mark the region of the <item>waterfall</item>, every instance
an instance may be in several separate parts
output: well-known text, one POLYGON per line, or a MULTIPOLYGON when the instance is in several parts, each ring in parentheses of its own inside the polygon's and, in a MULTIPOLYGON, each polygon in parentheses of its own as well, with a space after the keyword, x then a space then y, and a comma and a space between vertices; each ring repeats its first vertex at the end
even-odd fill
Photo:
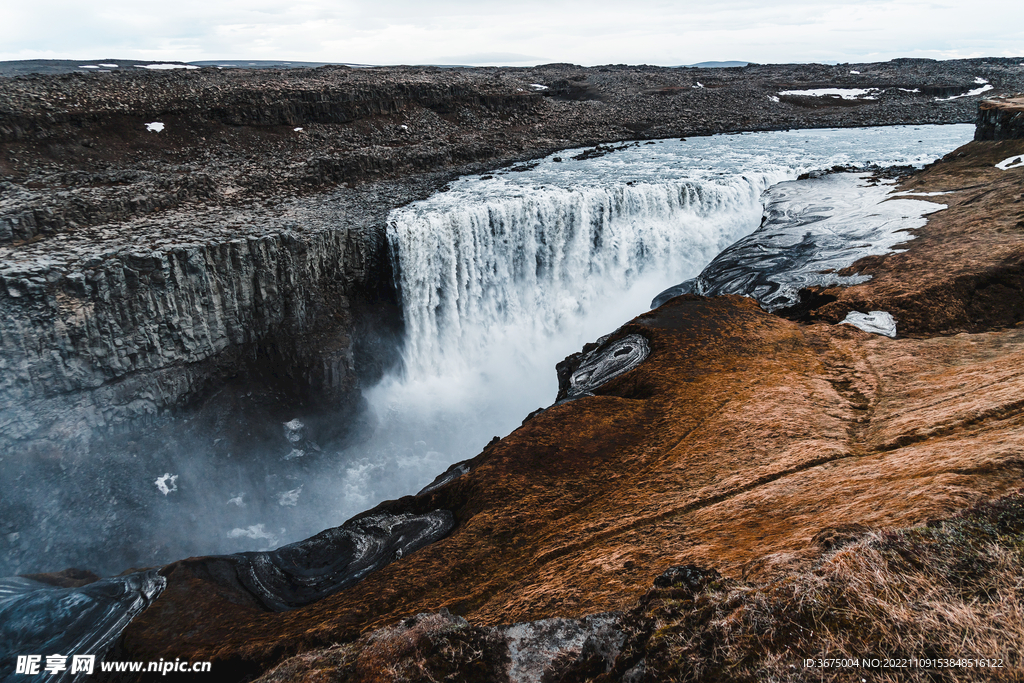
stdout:
MULTIPOLYGON (((671 182, 572 188, 544 187, 478 202, 446 202, 442 210, 431 204, 414 205, 392 212, 388 236, 397 262, 406 328, 405 369, 409 380, 457 374, 481 363, 499 346, 513 353, 532 355, 560 335, 576 330, 585 318, 631 293, 645 278, 674 277, 676 273, 695 273, 725 247, 757 227, 762 211, 760 195, 767 187, 790 176, 793 171, 737 175, 714 180, 675 180, 671 182)), ((645 301, 637 292, 633 314, 643 312, 645 301)), ((608 332, 627 318, 608 322, 608 332)))

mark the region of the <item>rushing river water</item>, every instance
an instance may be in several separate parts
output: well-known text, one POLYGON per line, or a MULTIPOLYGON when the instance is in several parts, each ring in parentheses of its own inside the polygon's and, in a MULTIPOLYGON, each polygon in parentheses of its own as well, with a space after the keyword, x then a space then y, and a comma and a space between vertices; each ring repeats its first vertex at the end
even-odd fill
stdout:
MULTIPOLYGON (((406 324, 403 364, 365 394, 377 428, 366 441, 340 452, 325 445, 317 452, 290 445, 268 454, 271 471, 248 472, 244 456, 226 465, 201 443, 131 486, 132 507, 123 508, 117 492, 129 486, 117 472, 109 474, 109 490, 95 492, 95 504, 81 516, 106 515, 117 524, 88 520, 75 529, 48 529, 46 546, 26 555, 18 571, 47 571, 72 565, 112 573, 129 566, 155 566, 187 555, 263 550, 308 537, 384 500, 416 492, 451 464, 476 455, 492 437, 508 434, 533 410, 552 404, 557 386, 554 364, 644 311, 656 293, 695 276, 722 250, 759 227, 764 190, 809 170, 848 164, 925 164, 971 139, 972 125, 770 132, 624 144, 604 153, 575 149, 485 175, 463 177, 429 199, 392 211, 388 227, 406 324), (93 549, 72 553, 77 532, 79 546, 93 549), (108 540, 81 537, 109 533, 108 540)), ((304 444, 302 414, 280 425, 289 443, 304 444)), ((32 538, 33 529, 20 529, 9 537, 32 538)), ((45 509, 35 524, 48 525, 45 509)))

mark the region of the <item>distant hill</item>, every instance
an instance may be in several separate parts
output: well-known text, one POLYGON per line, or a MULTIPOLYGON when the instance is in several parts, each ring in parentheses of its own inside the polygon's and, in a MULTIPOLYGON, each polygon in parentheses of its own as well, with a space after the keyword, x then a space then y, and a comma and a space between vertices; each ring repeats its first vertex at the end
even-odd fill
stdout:
POLYGON ((361 64, 330 62, 315 62, 268 60, 239 60, 227 59, 225 60, 209 60, 188 62, 192 65, 204 67, 224 67, 250 69, 276 69, 315 68, 330 65, 340 65, 352 67, 365 67, 370 65, 361 64))
POLYGON ((687 65, 686 66, 697 68, 723 68, 742 67, 747 66, 751 62, 741 61, 706 61, 703 62, 687 65))

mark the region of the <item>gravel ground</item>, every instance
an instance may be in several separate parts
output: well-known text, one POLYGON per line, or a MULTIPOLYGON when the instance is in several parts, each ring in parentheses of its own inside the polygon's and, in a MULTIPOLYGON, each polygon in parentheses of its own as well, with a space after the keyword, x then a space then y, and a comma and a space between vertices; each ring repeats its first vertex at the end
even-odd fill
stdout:
POLYGON ((989 94, 1024 90, 1024 64, 1008 58, 949 61, 907 60, 855 65, 760 65, 712 69, 635 66, 578 67, 561 63, 530 68, 477 68, 395 67, 355 69, 341 66, 285 70, 198 69, 163 71, 137 70, 0 77, 0 242, 4 261, 64 248, 37 246, 61 234, 72 236, 59 244, 78 246, 111 241, 221 239, 233 233, 282 229, 287 215, 300 216, 305 230, 330 228, 315 218, 326 201, 360 211, 363 202, 396 206, 444 184, 453 174, 480 171, 565 148, 627 140, 699 135, 745 130, 975 121, 979 95, 964 95, 990 84, 989 94), (870 99, 778 94, 818 88, 874 89, 870 99), (396 180, 414 190, 394 191, 396 180))

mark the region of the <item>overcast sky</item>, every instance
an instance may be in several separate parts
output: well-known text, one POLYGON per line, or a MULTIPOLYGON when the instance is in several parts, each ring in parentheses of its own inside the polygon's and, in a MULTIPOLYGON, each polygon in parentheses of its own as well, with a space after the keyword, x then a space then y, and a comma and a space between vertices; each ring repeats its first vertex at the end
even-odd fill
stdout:
POLYGON ((738 60, 760 62, 856 62, 885 60, 899 56, 942 59, 987 56, 1024 56, 1024 0, 953 1, 873 0, 856 1, 796 0, 769 3, 740 0, 666 2, 655 0, 529 0, 514 2, 487 0, 158 0, 72 0, 0 0, 0 59, 66 58, 77 59, 119 58, 186 61, 236 58, 380 64, 491 64, 528 65, 560 61, 588 65, 615 63, 677 65, 713 60, 738 60))

